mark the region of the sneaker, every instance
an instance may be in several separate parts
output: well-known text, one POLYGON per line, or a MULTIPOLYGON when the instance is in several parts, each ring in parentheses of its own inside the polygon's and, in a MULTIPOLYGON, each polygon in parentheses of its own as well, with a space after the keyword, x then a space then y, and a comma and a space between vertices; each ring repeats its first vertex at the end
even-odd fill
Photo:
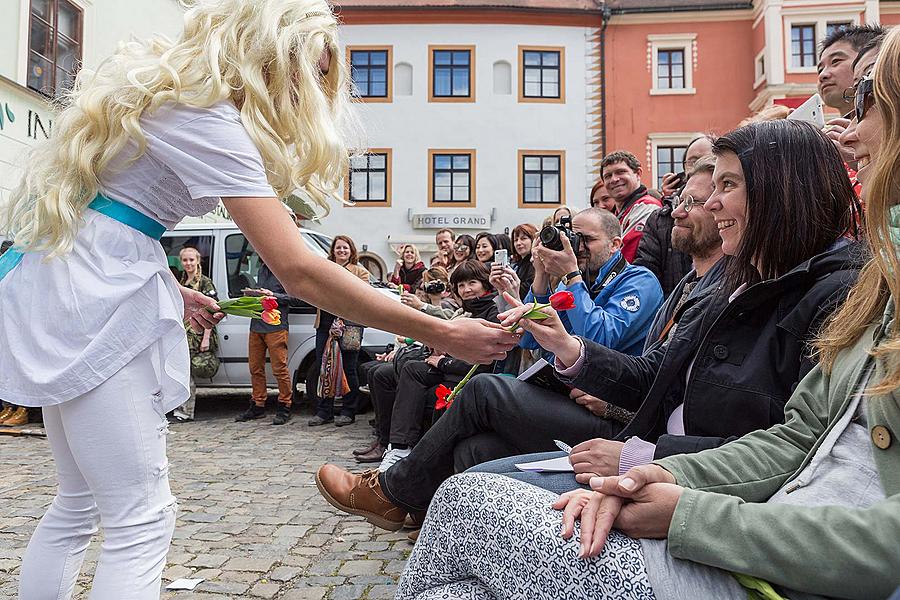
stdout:
POLYGON ((242 422, 259 419, 265 416, 265 407, 258 406, 253 402, 249 407, 235 418, 235 422, 242 422))
POLYGON ((355 423, 355 418, 343 415, 338 415, 340 416, 335 417, 334 422, 335 426, 340 427, 348 425, 355 423))
POLYGON ((368 385, 361 385, 363 386, 359 386, 358 391, 365 394, 370 395, 370 389, 368 385))
POLYGON ((409 455, 412 450, 408 448, 404 449, 394 448, 390 443, 378 469, 379 472, 385 472, 393 465, 409 455))
POLYGON ((273 418, 272 425, 282 425, 288 422, 291 418, 291 407, 280 403, 277 409, 275 417, 273 418))
POLYGON ((314 427, 319 426, 327 424, 334 422, 334 419, 324 419, 317 415, 308 421, 308 427, 314 427))

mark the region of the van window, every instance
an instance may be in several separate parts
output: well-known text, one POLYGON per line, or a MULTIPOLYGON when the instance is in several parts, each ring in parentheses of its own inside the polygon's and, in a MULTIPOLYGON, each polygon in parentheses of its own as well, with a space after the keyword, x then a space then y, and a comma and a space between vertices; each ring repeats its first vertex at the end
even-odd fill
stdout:
POLYGON ((197 249, 200 253, 202 273, 208 277, 212 277, 212 272, 214 239, 212 235, 195 234, 179 235, 166 235, 159 241, 166 253, 169 267, 173 274, 179 282, 183 282, 184 272, 179 255, 183 248, 190 247, 197 249))
POLYGON ((256 287, 257 275, 261 261, 258 255, 242 233, 229 235, 225 238, 226 268, 229 297, 233 298, 243 296, 242 289, 256 287))

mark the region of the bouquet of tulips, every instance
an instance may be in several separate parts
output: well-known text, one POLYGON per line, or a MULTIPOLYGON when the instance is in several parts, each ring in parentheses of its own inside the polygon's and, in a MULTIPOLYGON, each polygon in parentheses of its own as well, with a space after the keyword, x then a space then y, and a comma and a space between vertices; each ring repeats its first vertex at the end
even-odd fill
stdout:
POLYGON ((276 298, 271 296, 243 296, 218 302, 220 310, 214 312, 221 312, 229 315, 242 316, 261 320, 270 325, 281 325, 281 313, 278 307, 278 302, 276 298))
MULTIPOLYGON (((543 313, 542 309, 550 307, 557 311, 566 311, 575 307, 574 295, 569 291, 564 290, 550 295, 549 303, 541 304, 534 302, 530 311, 513 324, 507 331, 515 332, 521 319, 534 320, 543 320, 548 318, 547 314, 543 313)), ((437 399, 435 410, 449 408, 455 398, 481 365, 476 362, 466 375, 452 390, 446 386, 441 385, 434 391, 437 399)))

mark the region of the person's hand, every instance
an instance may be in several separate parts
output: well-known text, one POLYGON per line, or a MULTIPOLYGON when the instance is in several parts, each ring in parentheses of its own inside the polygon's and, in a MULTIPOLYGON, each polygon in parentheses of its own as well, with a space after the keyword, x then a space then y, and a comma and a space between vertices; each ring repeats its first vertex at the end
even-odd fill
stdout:
POLYGON ((588 484, 592 477, 601 476, 618 476, 620 456, 625 443, 598 438, 583 442, 573 447, 569 457, 570 462, 576 475, 576 481, 582 484, 588 484))
POLYGON ((495 263, 492 264, 489 279, 490 283, 496 288, 499 293, 507 292, 517 297, 519 294, 519 287, 521 282, 514 270, 509 267, 495 263))
POLYGON ((564 365, 571 366, 577 361, 581 353, 581 342, 567 332, 556 311, 548 307, 541 311, 549 316, 545 320, 529 320, 521 318, 532 310, 532 304, 523 305, 521 301, 508 293, 504 293, 503 297, 513 308, 497 316, 501 319, 501 325, 508 328, 518 322, 520 328, 532 334, 537 342, 544 350, 554 353, 564 365))
POLYGON ((396 350, 391 350, 390 352, 377 354, 375 357, 377 361, 384 362, 391 362, 396 354, 396 350))
POLYGON ((257 292, 264 296, 274 296, 274 292, 268 289, 264 288, 257 288, 257 292))
POLYGON ((432 354, 425 359, 425 363, 437 369, 441 360, 446 357, 444 354, 432 354))
POLYGON ((594 396, 588 394, 583 391, 576 388, 573 388, 570 393, 570 398, 574 400, 579 405, 583 406, 593 414, 598 417, 602 417, 606 414, 607 402, 594 396))
POLYGON ((611 496, 579 489, 564 494, 551 505, 554 509, 563 511, 563 519, 561 535, 564 539, 570 539, 574 532, 574 526, 576 519, 581 521, 579 558, 589 558, 598 556, 602 550, 609 533, 621 511, 624 500, 616 496, 611 496))
POLYGON ((412 308, 419 310, 423 307, 425 303, 417 296, 408 292, 404 291, 401 295, 401 302, 405 305, 409 306, 412 308))
POLYGON ((593 478, 590 483, 592 488, 596 490, 610 489, 612 493, 626 492, 627 497, 619 496, 625 503, 615 520, 614 526, 632 538, 650 538, 657 539, 666 538, 676 507, 684 488, 669 482, 650 481, 656 479, 674 479, 669 473, 657 465, 643 465, 630 470, 624 477, 615 477, 593 478), (622 486, 626 478, 631 479, 630 487, 634 483, 634 491, 626 491, 622 486), (655 469, 643 469, 646 467, 655 467, 655 469))
POLYGON ((183 286, 179 286, 184 305, 184 320, 188 322, 195 333, 202 333, 204 329, 212 329, 224 318, 225 314, 220 312, 211 313, 207 308, 218 311, 219 307, 215 300, 208 296, 200 292, 183 286))
POLYGON ((210 346, 209 342, 201 342, 201 344, 199 348, 200 352, 206 352, 209 350, 210 346))
POLYGON ((549 249, 542 245, 536 246, 533 250, 533 254, 541 264, 545 273, 558 278, 574 271, 579 271, 578 260, 566 235, 560 235, 560 239, 562 244, 562 250, 558 251, 549 249))
POLYGON ((845 163, 850 163, 855 162, 855 157, 853 149, 840 143, 839 139, 841 135, 850 124, 850 120, 843 118, 836 118, 828 121, 823 131, 828 138, 831 139, 845 163))
POLYGON ((481 319, 463 318, 445 322, 445 328, 441 329, 440 337, 434 338, 439 353, 444 353, 469 363, 487 364, 505 358, 508 351, 517 346, 521 336, 508 331, 499 324, 481 319))
POLYGON ((621 476, 594 478, 589 482, 591 487, 606 494, 618 495, 624 498, 631 498, 649 484, 658 483, 676 484, 675 477, 668 471, 656 464, 649 464, 634 467, 621 476))
POLYGON ((673 196, 677 193, 679 186, 682 182, 676 173, 668 173, 663 176, 660 193, 665 197, 673 196))

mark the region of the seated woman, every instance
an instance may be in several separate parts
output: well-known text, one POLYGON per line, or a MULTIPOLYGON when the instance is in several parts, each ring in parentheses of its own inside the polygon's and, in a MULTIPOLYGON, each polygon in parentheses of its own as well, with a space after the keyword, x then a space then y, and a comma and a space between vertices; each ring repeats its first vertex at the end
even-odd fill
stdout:
MULTIPOLYGON (((667 599, 686 598, 746 599, 748 595, 733 574, 744 574, 740 581, 764 589, 769 581, 775 588, 749 597, 828 598, 885 598, 900 584, 900 442, 900 409, 895 392, 900 386, 900 327, 894 317, 900 309, 900 274, 897 191, 900 187, 900 29, 889 34, 875 73, 874 95, 865 81, 856 88, 856 116, 841 138, 864 164, 858 174, 868 206, 868 233, 873 255, 849 297, 816 343, 822 362, 799 384, 786 407, 786 423, 751 433, 732 443, 698 454, 675 456, 634 468, 625 475, 592 480, 595 491, 573 491, 554 501, 554 494, 493 474, 464 474, 449 480, 436 496, 399 585, 397 599, 573 598, 667 599)), ((808 182, 791 180, 793 187, 808 182)))
MULTIPOLYGON (((461 380, 473 365, 447 355, 434 353, 424 360, 410 360, 403 365, 397 378, 392 381, 383 381, 373 374, 372 394, 378 416, 379 437, 387 436, 389 444, 379 469, 383 472, 410 453, 410 448, 421 438, 423 421, 429 401, 433 405, 436 399, 432 389, 440 383, 452 387, 461 380), (390 384, 395 382, 395 387, 391 389, 390 384)), ((457 267, 450 278, 451 289, 461 302, 462 306, 451 318, 469 317, 498 322, 498 310, 495 302, 496 294, 488 280, 488 271, 483 264, 476 260, 469 260, 457 267)), ((491 372, 493 365, 483 365, 478 372, 491 372)), ((389 377, 394 373, 383 373, 389 377)))
POLYGON ((413 292, 417 289, 422 278, 422 275, 426 268, 420 257, 419 249, 414 244, 403 244, 398 249, 400 256, 397 260, 393 271, 389 279, 391 284, 397 286, 401 286, 404 291, 409 292, 413 292))
POLYGON ((521 473, 514 464, 566 455, 557 451, 544 456, 514 457, 475 467, 478 471, 502 472, 557 492, 587 483, 591 475, 619 475, 634 466, 667 456, 715 447, 744 434, 782 422, 785 404, 795 386, 816 364, 809 347, 826 319, 844 299, 862 263, 862 246, 841 236, 848 228, 853 193, 836 149, 829 140, 808 124, 783 120, 745 126, 717 139, 715 146, 714 192, 700 209, 715 220, 727 259, 723 284, 683 302, 660 340, 640 357, 627 356, 581 338, 548 335, 556 330, 547 326, 539 330, 545 338, 536 340, 543 348, 569 357, 571 368, 559 372, 560 379, 594 397, 638 413, 613 439, 556 438, 576 445, 569 457, 576 473, 521 473), (789 173, 805 185, 785 187, 781 173, 789 173))

